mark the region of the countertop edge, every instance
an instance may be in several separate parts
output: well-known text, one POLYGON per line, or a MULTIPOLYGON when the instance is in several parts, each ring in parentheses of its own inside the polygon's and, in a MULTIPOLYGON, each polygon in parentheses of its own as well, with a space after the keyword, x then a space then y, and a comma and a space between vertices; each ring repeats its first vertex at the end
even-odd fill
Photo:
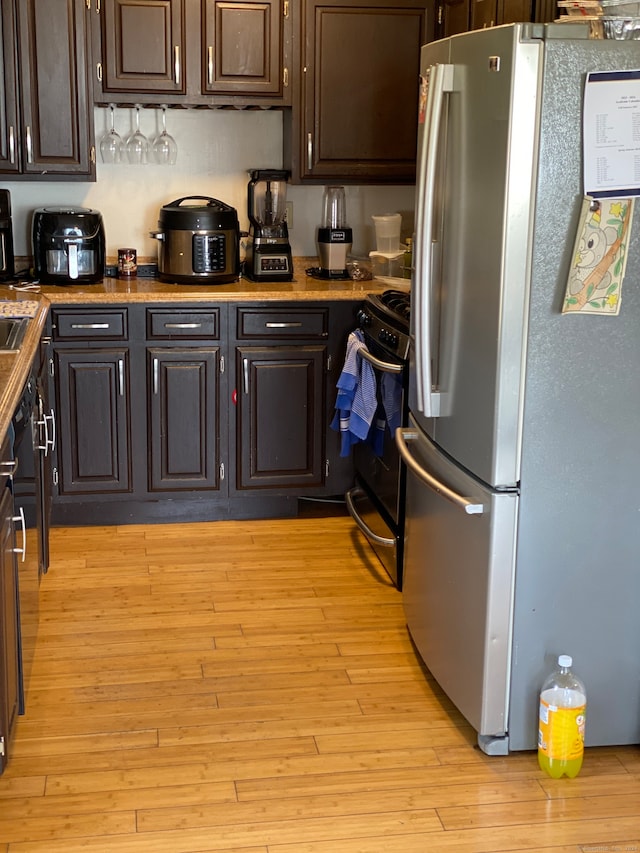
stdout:
MULTIPOLYGON (((32 364, 37 353, 41 336, 45 326, 49 308, 49 301, 44 296, 30 293, 28 299, 38 301, 38 307, 34 316, 30 321, 19 351, 0 352, 0 437, 4 438, 8 430, 15 411, 30 373, 32 364)), ((15 299, 15 293, 10 292, 6 298, 15 299)))

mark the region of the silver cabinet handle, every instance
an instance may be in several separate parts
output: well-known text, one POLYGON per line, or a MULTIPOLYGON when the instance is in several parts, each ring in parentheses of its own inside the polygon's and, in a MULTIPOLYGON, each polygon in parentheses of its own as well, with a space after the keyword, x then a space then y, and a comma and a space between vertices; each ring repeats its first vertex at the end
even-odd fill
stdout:
POLYGON ((249 394, 249 361, 246 357, 243 360, 243 388, 244 394, 249 394))
POLYGON ((266 322, 265 325, 266 328, 297 328, 302 327, 303 323, 299 321, 293 322, 266 322))
POLYGON ((96 65, 96 76, 99 83, 102 83, 103 79, 103 67, 101 62, 97 62, 96 65))
POLYGON ((23 507, 19 507, 19 515, 11 517, 13 522, 20 522, 22 535, 22 547, 16 547, 11 550, 15 553, 21 554, 21 561, 25 563, 26 555, 26 549, 27 545, 26 540, 26 526, 23 507))
POLYGON ((9 155, 10 163, 15 165, 15 131, 13 126, 10 126, 9 131, 9 155))
POLYGON ((124 396, 124 360, 119 358, 118 363, 118 371, 119 393, 120 396, 124 396))
POLYGON ((207 81, 209 86, 213 85, 214 63, 214 59, 213 46, 207 46, 207 81))
POLYGON ((29 164, 33 164, 33 144, 31 128, 30 126, 26 126, 26 139, 27 157, 27 161, 29 164))
POLYGON ((310 131, 307 135, 307 166, 309 171, 312 171, 313 165, 313 144, 312 135, 310 131))
POLYGON ((173 323, 164 323, 166 329, 197 329, 202 327, 202 323, 190 322, 192 323, 184 322, 182 323, 177 322, 173 323))
POLYGON ((364 359, 383 372, 392 373, 396 373, 398 374, 402 372, 404 368, 402 364, 391 363, 380 360, 364 349, 357 350, 357 355, 364 359))
POLYGON ((39 449, 43 450, 45 456, 54 451, 56 443, 56 426, 54 410, 50 409, 51 414, 49 415, 43 414, 43 421, 37 421, 38 425, 43 427, 44 433, 44 444, 39 446, 39 449), (51 424, 51 431, 49 431, 49 421, 51 424))
POLYGON ((0 462, 0 475, 9 477, 13 478, 18 468, 18 463, 17 459, 12 459, 0 462))
POLYGON ((72 323, 71 326, 72 329, 109 329, 109 323, 92 323, 84 324, 72 323))
POLYGON ((354 487, 345 493, 345 502, 349 513, 357 525, 369 540, 386 547, 394 547, 396 543, 395 539, 380 536, 372 531, 371 529, 358 514, 354 504, 354 498, 364 495, 365 493, 363 489, 359 487, 354 487))
POLYGON ((157 396, 159 389, 159 359, 154 357, 152 362, 153 386, 153 394, 157 396))
POLYGON ((181 70, 180 55, 180 48, 177 44, 174 48, 174 79, 176 86, 180 85, 181 70))
POLYGON ((436 492, 465 511, 469 514, 483 514, 485 505, 475 503, 469 499, 460 495, 452 490, 419 465, 408 450, 407 443, 418 439, 418 433, 414 430, 398 428, 395 434, 395 441, 402 459, 410 470, 424 483, 436 492))

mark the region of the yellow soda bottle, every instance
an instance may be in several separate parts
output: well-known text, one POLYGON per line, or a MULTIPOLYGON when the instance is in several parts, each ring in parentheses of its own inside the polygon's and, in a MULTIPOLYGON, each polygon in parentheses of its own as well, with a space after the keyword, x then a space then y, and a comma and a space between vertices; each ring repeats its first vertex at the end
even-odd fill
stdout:
POLYGON ((551 674, 543 684, 540 695, 538 745, 538 761, 540 768, 553 778, 559 778, 564 775, 573 778, 580 772, 583 760, 586 713, 586 693, 584 685, 571 670, 573 661, 570 655, 560 655, 558 659, 558 669, 551 674))

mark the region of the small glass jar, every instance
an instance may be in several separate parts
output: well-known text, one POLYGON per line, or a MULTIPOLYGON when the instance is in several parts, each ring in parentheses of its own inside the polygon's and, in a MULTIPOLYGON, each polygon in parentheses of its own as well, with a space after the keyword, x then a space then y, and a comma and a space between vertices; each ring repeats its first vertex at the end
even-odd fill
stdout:
POLYGON ((118 278, 131 278, 137 276, 137 251, 133 248, 122 248, 118 250, 118 278))

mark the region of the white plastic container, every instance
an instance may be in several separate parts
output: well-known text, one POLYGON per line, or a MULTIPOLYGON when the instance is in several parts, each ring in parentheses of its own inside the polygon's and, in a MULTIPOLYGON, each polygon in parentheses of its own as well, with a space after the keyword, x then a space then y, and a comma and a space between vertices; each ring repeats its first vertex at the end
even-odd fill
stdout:
POLYGON ((584 686, 571 670, 572 658, 567 655, 560 655, 558 659, 558 668, 546 680, 541 689, 539 711, 538 757, 539 766, 552 778, 559 778, 564 775, 573 778, 580 772, 583 760, 586 713, 586 691, 584 686))
POLYGON ((372 218, 374 223, 376 240, 376 252, 384 254, 393 254, 400 251, 400 237, 402 217, 400 213, 392 213, 394 214, 373 215, 372 218))

